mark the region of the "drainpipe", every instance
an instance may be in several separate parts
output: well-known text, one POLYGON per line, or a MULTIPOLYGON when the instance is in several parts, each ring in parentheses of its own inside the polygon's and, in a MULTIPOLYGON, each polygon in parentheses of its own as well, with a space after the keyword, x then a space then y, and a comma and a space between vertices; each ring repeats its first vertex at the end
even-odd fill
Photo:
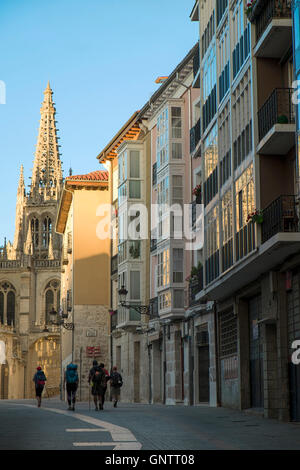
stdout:
POLYGON ((216 402, 217 406, 220 406, 220 390, 219 369, 219 364, 218 343, 218 331, 217 310, 217 306, 215 301, 214 303, 214 317, 215 329, 214 327, 215 333, 215 359, 216 363, 215 368, 216 366, 216 402))
POLYGON ((151 354, 152 344, 149 343, 148 332, 147 333, 147 347, 148 351, 149 371, 149 404, 153 403, 152 402, 152 375, 151 358, 151 354))
POLYGON ((163 404, 166 404, 166 325, 163 325, 163 383, 163 404))

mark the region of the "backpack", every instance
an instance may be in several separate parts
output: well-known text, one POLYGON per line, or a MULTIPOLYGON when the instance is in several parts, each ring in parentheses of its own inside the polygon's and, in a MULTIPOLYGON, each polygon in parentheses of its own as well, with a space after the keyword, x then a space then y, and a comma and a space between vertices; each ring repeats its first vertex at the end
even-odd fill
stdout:
POLYGON ((45 375, 43 371, 38 371, 37 374, 37 379, 36 381, 37 385, 44 386, 45 384, 46 379, 45 375))
POLYGON ((78 382, 77 366, 76 369, 73 365, 73 367, 69 367, 68 365, 66 373, 66 382, 70 384, 73 384, 78 382))
POLYGON ((103 370, 99 368, 100 369, 96 369, 92 379, 93 380, 93 384, 97 386, 98 385, 105 388, 107 385, 106 375, 105 374, 103 370))
POLYGON ((115 387, 121 387, 123 384, 121 375, 117 372, 113 372, 111 375, 111 385, 115 387))

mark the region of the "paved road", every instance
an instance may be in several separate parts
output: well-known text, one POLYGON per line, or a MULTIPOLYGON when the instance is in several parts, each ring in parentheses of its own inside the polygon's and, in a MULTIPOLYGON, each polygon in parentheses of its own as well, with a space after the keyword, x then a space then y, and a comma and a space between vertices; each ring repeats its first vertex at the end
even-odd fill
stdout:
POLYGON ((93 408, 89 411, 87 403, 79 403, 75 412, 67 411, 65 403, 55 399, 44 399, 42 408, 37 408, 34 400, 10 401, 0 400, 0 450, 7 449, 13 450, 34 449, 62 450, 75 449, 135 450, 139 449, 152 450, 267 450, 300 449, 300 424, 283 423, 223 408, 210 408, 206 406, 193 407, 128 404, 121 403, 115 410, 110 402, 105 404, 105 410, 96 412, 93 408))

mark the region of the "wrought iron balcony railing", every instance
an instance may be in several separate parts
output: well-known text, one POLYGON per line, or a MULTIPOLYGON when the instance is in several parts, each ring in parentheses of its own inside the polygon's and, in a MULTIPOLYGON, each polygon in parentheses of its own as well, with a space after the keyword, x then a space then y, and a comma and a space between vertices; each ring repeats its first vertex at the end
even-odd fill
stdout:
POLYGON ((261 140, 275 124, 291 124, 295 122, 295 109, 292 100, 293 89, 289 88, 275 88, 267 100, 258 112, 258 120, 259 136, 259 140, 261 140))
POLYGON ((264 2, 260 0, 257 6, 253 11, 253 15, 249 17, 250 21, 255 21, 256 27, 256 40, 257 42, 273 18, 291 18, 291 0, 271 0, 264 2))
POLYGON ((274 200, 268 207, 263 210, 262 235, 262 244, 268 240, 273 236, 278 233, 283 232, 299 232, 299 226, 297 212, 296 213, 295 196, 293 195, 282 195, 274 200))

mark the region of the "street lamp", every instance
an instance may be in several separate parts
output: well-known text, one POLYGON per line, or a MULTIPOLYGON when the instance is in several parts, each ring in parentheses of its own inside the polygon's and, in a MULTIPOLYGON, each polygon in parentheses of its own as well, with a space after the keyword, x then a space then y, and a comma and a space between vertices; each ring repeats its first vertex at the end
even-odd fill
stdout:
POLYGON ((74 323, 64 323, 64 319, 68 317, 68 315, 63 313, 64 312, 60 313, 61 319, 57 319, 57 311, 56 311, 53 306, 50 312, 49 311, 50 319, 50 323, 51 325, 62 326, 66 329, 69 330, 74 330, 74 323))
POLYGON ((128 292, 124 285, 122 285, 121 290, 120 288, 118 292, 121 306, 126 308, 127 309, 131 309, 131 308, 138 312, 138 313, 148 315, 150 316, 150 311, 151 305, 135 305, 126 303, 126 299, 128 292))

